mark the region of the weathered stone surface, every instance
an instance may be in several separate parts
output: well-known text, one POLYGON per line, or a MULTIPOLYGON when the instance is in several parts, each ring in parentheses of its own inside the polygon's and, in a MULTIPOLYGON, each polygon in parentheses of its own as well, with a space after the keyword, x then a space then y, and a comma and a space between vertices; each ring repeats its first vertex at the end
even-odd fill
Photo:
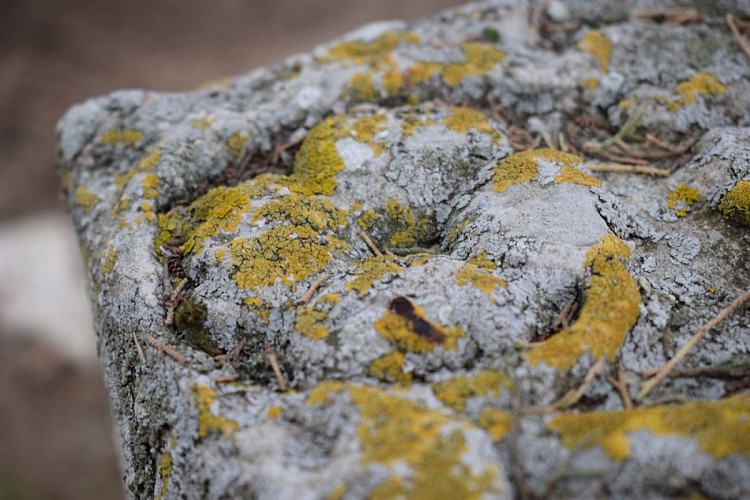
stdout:
MULTIPOLYGON (((700 20, 679 26, 605 15, 589 1, 569 2, 569 13, 557 8, 534 32, 530 27, 532 5, 504 1, 470 5, 414 25, 395 22, 370 25, 345 38, 273 66, 180 95, 124 90, 74 106, 59 123, 60 167, 90 278, 99 346, 128 465, 127 486, 135 497, 192 497, 499 497, 544 494, 657 498, 692 494, 731 498, 750 492, 750 399, 747 395, 750 311, 737 309, 690 352, 681 377, 667 379, 631 410, 610 379, 622 378, 634 398, 643 370, 663 365, 705 323, 748 286, 750 229, 750 66, 720 16, 741 8, 740 2, 713 4, 700 20), (646 158, 669 177, 589 171, 588 164, 646 158), (675 152, 648 139, 647 134, 674 145, 698 143, 675 152), (626 149, 607 140, 623 126, 626 149), (158 342, 174 347, 179 356, 159 356, 158 342), (581 155, 540 148, 539 139, 581 155), (581 386, 581 397, 554 403, 581 386)), ((651 2, 625 2, 626 12, 651 6, 651 2)))

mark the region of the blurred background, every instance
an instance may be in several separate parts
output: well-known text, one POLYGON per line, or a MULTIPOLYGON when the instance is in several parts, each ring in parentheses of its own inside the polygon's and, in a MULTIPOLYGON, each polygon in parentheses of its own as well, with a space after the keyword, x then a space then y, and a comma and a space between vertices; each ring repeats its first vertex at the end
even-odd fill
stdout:
POLYGON ((55 170, 55 123, 69 106, 84 99, 123 88, 145 88, 159 90, 188 90, 217 77, 240 74, 319 44, 370 21, 388 19, 416 19, 464 2, 455 0, 82 0, 3 0, 0 18, 0 500, 15 498, 123 498, 118 450, 114 442, 102 373, 96 359, 95 344, 77 245, 58 188, 55 170))

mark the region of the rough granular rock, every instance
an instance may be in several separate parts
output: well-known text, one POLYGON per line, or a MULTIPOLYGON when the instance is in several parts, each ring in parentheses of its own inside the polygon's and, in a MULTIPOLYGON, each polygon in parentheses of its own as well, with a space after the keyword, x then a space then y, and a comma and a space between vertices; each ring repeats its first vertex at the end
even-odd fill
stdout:
POLYGON ((688 15, 681 9, 648 15, 652 2, 579 2, 549 11, 532 3, 500 1, 468 5, 420 23, 377 23, 277 65, 185 93, 122 91, 72 107, 59 124, 60 171, 88 271, 100 353, 123 446, 128 491, 135 497, 385 498, 400 497, 497 498, 558 496, 662 498, 695 495, 732 499, 750 493, 750 310, 740 306, 700 341, 672 374, 644 397, 636 398, 649 370, 664 365, 710 318, 747 289, 750 273, 750 65, 723 18, 742 9, 742 2, 720 2, 688 15))

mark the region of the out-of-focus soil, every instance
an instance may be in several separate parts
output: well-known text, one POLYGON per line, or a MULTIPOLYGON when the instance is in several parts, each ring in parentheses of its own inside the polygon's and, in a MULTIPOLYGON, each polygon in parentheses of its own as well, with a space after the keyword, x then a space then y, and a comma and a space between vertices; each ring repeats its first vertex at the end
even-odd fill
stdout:
MULTIPOLYGON (((4 0, 0 17, 0 222, 39 210, 62 208, 55 171, 55 122, 72 103, 121 88, 139 87, 160 90, 188 90, 217 77, 242 73, 295 52, 301 52, 369 21, 383 19, 414 19, 463 2, 459 0, 125 0, 4 0)), ((0 498, 115 498, 123 496, 118 460, 119 453, 113 442, 101 370, 95 365, 74 363, 51 347, 0 323, 0 498)))

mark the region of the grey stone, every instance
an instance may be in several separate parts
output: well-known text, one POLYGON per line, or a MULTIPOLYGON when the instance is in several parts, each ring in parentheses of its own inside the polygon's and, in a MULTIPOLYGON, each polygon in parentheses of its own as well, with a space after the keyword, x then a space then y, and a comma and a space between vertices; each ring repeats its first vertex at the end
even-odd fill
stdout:
POLYGON ((696 493, 727 497, 748 494, 750 400, 747 395, 750 311, 740 307, 703 339, 680 366, 685 377, 666 379, 632 409, 624 408, 637 393, 642 371, 667 363, 690 336, 747 287, 750 214, 750 66, 720 16, 740 5, 726 2, 705 7, 705 22, 675 26, 628 18, 630 10, 652 8, 653 2, 593 2, 567 1, 570 19, 548 13, 532 30, 530 3, 502 1, 471 4, 418 23, 377 23, 282 63, 188 93, 121 91, 74 106, 58 124, 60 169, 88 273, 99 347, 127 466, 126 484, 133 497, 341 498, 423 496, 510 498, 517 495, 595 496, 663 498, 696 493), (596 165, 640 153, 669 177, 595 171, 596 165), (638 114, 627 151, 601 145, 638 114), (683 149, 673 153, 647 142, 646 133, 683 149), (534 140, 570 148, 584 157, 535 146, 534 140), (608 380, 621 376, 629 384, 624 397, 608 380))

